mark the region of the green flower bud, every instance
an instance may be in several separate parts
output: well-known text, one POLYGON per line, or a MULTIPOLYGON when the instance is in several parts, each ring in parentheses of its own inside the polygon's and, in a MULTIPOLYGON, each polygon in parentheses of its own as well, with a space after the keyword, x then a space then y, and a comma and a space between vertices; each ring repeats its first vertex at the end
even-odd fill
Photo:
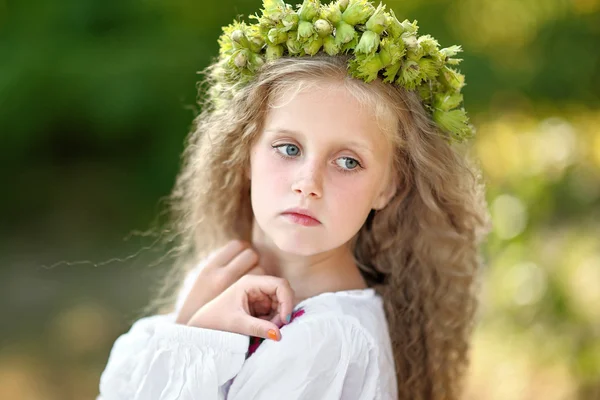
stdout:
POLYGON ((342 19, 342 13, 338 4, 334 3, 331 3, 321 9, 321 13, 320 15, 322 19, 328 20, 331 24, 335 25, 339 23, 342 19))
POLYGON ((329 36, 332 32, 332 28, 331 23, 324 19, 318 19, 314 24, 314 28, 318 35, 323 38, 329 36))
POLYGON ((311 56, 312 56, 318 53, 321 48, 323 44, 323 38, 322 38, 317 35, 315 35, 315 37, 311 39, 305 44, 303 48, 305 53, 311 56))
POLYGON ((298 32, 299 38, 307 38, 311 36, 315 33, 314 30, 313 25, 311 22, 304 20, 300 20, 298 28, 298 32))
POLYGON ((379 53, 383 64, 387 66, 391 64, 394 64, 400 60, 405 54, 405 50, 403 42, 399 40, 395 40, 389 37, 381 40, 379 53))
POLYGON ((247 33, 254 33, 254 30, 250 29, 244 22, 235 21, 231 24, 222 28, 223 34, 219 39, 220 49, 219 51, 221 56, 231 55, 234 50, 242 48, 251 48, 251 44, 247 37, 247 33))
POLYGON ((289 6, 282 0, 263 0, 263 13, 262 18, 259 19, 261 25, 264 25, 270 28, 280 24, 286 15, 290 13, 289 6))
POLYGON ((341 45, 340 50, 342 52, 347 54, 355 49, 358 43, 358 34, 356 34, 353 39, 349 42, 341 45))
POLYGON ((397 83, 407 88, 407 89, 412 90, 416 88, 417 84, 419 84, 421 80, 419 78, 420 71, 417 62, 413 61, 405 61, 402 66, 397 79, 397 83))
POLYGON ((319 13, 319 9, 320 5, 319 0, 304 0, 298 12, 298 15, 301 20, 310 21, 317 17, 319 13))
POLYGON ((239 29, 235 30, 231 33, 231 39, 234 44, 233 47, 236 48, 251 48, 252 46, 250 42, 243 31, 239 29))
POLYGON ((275 60, 282 57, 284 52, 284 48, 283 46, 278 44, 279 45, 268 45, 266 51, 266 58, 268 61, 275 60))
POLYGON ((464 80, 464 76, 457 71, 451 68, 444 66, 442 69, 441 74, 439 74, 438 81, 446 88, 452 91, 459 92, 465 84, 464 80))
POLYGON ((346 11, 346 8, 348 8, 348 5, 349 1, 347 0, 338 0, 338 2, 337 4, 340 9, 341 13, 342 12, 346 11))
POLYGON ((245 39, 245 35, 244 34, 240 29, 233 31, 231 35, 231 39, 235 42, 241 45, 243 45, 243 40, 245 39))
POLYGON ((325 37, 323 41, 323 46, 326 53, 331 56, 337 55, 340 51, 340 46, 336 43, 336 39, 332 36, 334 35, 330 35, 326 37, 325 37))
POLYGON ((420 59, 417 63, 419 67, 420 73, 420 78, 423 80, 432 80, 436 78, 439 73, 438 65, 433 60, 429 58, 425 57, 420 59))
POLYGON ((419 37, 417 41, 420 47, 422 48, 425 55, 433 55, 437 53, 439 48, 439 43, 434 38, 429 35, 424 35, 420 37, 419 37))
POLYGON ((452 57, 459 53, 463 51, 461 46, 459 45, 455 45, 450 47, 441 49, 440 52, 443 56, 447 57, 452 57))
POLYGON ((399 38, 404 32, 404 28, 396 17, 392 9, 390 9, 389 11, 390 15, 386 15, 386 22, 388 27, 387 29, 390 36, 394 38, 399 38))
POLYGON ((407 50, 406 58, 412 61, 416 61, 420 60, 424 55, 425 57, 425 53, 422 47, 417 43, 416 47, 409 47, 407 50))
POLYGON ((296 30, 298 26, 299 20, 299 16, 295 13, 290 13, 285 16, 282 21, 283 26, 285 31, 296 30))
POLYGON ((299 54, 302 50, 302 44, 298 41, 297 36, 298 38, 298 32, 296 31, 292 31, 288 32, 288 39, 286 42, 287 47, 290 54, 299 54))
POLYGON ((247 65, 248 58, 246 52, 244 51, 239 51, 233 58, 233 62, 236 67, 240 69, 245 68, 247 65))
POLYGON ((287 32, 281 30, 276 28, 271 28, 273 29, 270 29, 267 36, 270 42, 274 45, 276 45, 281 44, 286 42, 288 37, 287 32))
POLYGON ((436 108, 433 112, 432 117, 436 124, 443 130, 450 133, 450 139, 456 142, 460 142, 470 137, 473 133, 472 129, 468 124, 469 120, 464 109, 460 109, 449 111, 443 111, 436 108))
POLYGON ((343 21, 340 21, 336 27, 336 35, 335 33, 336 45, 340 46, 351 41, 357 36, 357 32, 355 31, 354 27, 343 21))
POLYGON ((441 60, 442 61, 449 65, 457 65, 463 60, 461 59, 451 58, 459 52, 462 52, 462 48, 460 45, 457 45, 446 48, 440 50, 439 53, 441 60))
POLYGON ((349 4, 349 0, 338 0, 338 6, 341 12, 344 12, 347 8, 349 4))
POLYGON ((277 22, 263 16, 260 17, 256 14, 252 15, 249 15, 248 18, 250 19, 254 19, 258 21, 258 27, 262 30, 269 31, 267 30, 275 26, 277 22))
POLYGON ((448 111, 453 109, 459 106, 463 101, 463 95, 460 93, 436 93, 434 101, 434 107, 443 111, 448 111))
POLYGON ((252 36, 254 37, 250 37, 250 48, 253 52, 258 53, 260 52, 265 44, 265 42, 263 38, 259 36, 252 36))
POLYGON ((461 64, 459 63, 463 61, 463 59, 452 58, 448 58, 446 61, 447 66, 448 65, 451 65, 455 66, 461 64))
POLYGON ((385 11, 385 7, 381 2, 374 13, 369 19, 366 23, 366 28, 371 31, 376 32, 374 33, 381 34, 387 27, 387 20, 385 11))
POLYGON ((356 53, 360 53, 369 54, 374 53, 377 49, 379 45, 380 41, 380 35, 367 29, 362 35, 358 44, 355 49, 356 53))
POLYGON ((361 54, 356 56, 349 64, 351 73, 354 77, 362 79, 368 82, 375 80, 378 76, 379 71, 382 69, 382 64, 380 58, 378 54, 374 54, 364 55, 361 54))
POLYGON ((371 17, 375 11, 375 7, 367 0, 350 0, 347 7, 342 14, 342 20, 348 24, 352 25, 363 24, 371 17))
POLYGON ((281 9, 285 10, 286 6, 284 0, 263 0, 263 13, 269 15, 273 13, 279 12, 281 9))
POLYGON ((247 65, 248 70, 254 73, 255 72, 263 65, 264 65, 264 61, 261 56, 255 53, 251 53, 250 56, 249 61, 247 65))
POLYGON ((416 35, 418 31, 418 27, 417 22, 416 20, 411 23, 411 22, 406 19, 401 23, 401 25, 405 33, 416 35))
POLYGON ((394 82, 399 71, 402 65, 402 64, 401 60, 397 62, 392 64, 385 68, 385 70, 383 74, 385 78, 383 82, 389 83, 393 83, 394 82))
POLYGON ((406 48, 411 49, 416 49, 418 46, 418 42, 417 38, 413 35, 412 34, 408 35, 404 34, 402 36, 402 41, 403 41, 406 48))

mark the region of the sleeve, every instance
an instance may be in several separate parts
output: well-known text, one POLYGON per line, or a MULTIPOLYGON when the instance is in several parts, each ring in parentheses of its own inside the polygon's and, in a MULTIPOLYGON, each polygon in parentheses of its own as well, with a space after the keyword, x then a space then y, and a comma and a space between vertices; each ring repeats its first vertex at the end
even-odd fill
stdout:
POLYGON ((175 314, 143 318, 134 323, 130 330, 115 341, 105 369, 100 378, 100 394, 97 400, 154 400, 171 399, 190 400, 194 399, 213 400, 225 399, 225 385, 238 373, 244 362, 249 343, 248 336, 175 324, 175 314))
POLYGON ((282 339, 278 342, 264 341, 255 353, 247 360, 231 385, 228 400, 285 398, 286 400, 315 399, 380 399, 380 376, 377 346, 372 336, 361 326, 350 317, 333 316, 329 318, 298 320, 282 328, 282 339))

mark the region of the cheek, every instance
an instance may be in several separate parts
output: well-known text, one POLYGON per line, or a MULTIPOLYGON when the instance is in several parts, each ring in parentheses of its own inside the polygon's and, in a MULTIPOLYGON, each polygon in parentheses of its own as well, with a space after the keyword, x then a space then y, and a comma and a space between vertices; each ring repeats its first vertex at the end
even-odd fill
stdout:
POLYGON ((336 171, 330 176, 329 183, 331 197, 335 197, 335 202, 341 206, 346 207, 364 208, 369 206, 370 202, 373 200, 377 177, 366 173, 357 173, 356 175, 344 176, 340 173, 336 171))
POLYGON ((266 150, 260 150, 252 154, 251 163, 251 184, 252 190, 258 190, 268 197, 268 193, 272 193, 278 189, 280 190, 286 183, 286 178, 289 174, 289 164, 286 164, 284 160, 266 150))
POLYGON ((369 180, 359 177, 353 179, 345 177, 330 185, 330 191, 329 189, 331 203, 329 208, 335 219, 336 223, 356 229, 360 228, 371 208, 373 197, 373 186, 369 180))

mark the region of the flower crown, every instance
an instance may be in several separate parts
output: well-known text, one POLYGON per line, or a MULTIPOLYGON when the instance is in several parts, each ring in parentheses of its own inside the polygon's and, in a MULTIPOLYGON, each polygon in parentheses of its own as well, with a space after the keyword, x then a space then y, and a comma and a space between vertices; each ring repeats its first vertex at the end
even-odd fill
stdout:
POLYGON ((381 2, 377 8, 368 0, 338 0, 323 6, 319 0, 305 0, 296 10, 282 0, 263 0, 262 16, 252 15, 248 17, 259 21, 252 25, 239 20, 222 28, 223 32, 219 39, 219 59, 210 74, 214 83, 209 92, 209 97, 216 107, 224 104, 223 96, 230 97, 242 86, 250 81, 264 63, 285 56, 313 56, 321 50, 331 56, 353 52, 348 67, 351 76, 369 82, 381 77, 384 82, 395 84, 418 93, 425 108, 450 142, 462 142, 473 136, 475 130, 470 124, 465 110, 460 106, 463 101, 461 90, 464 85, 464 76, 451 67, 458 65, 462 59, 451 58, 463 49, 457 45, 440 49, 437 41, 429 35, 417 36, 417 22, 399 21, 391 9, 387 12, 381 2))

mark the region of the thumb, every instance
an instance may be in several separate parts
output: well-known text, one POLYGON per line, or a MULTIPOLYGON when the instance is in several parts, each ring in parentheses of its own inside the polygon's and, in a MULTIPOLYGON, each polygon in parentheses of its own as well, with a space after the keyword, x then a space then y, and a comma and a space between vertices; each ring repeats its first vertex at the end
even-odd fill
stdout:
POLYGON ((238 333, 278 341, 281 339, 281 334, 279 328, 273 322, 266 320, 250 316, 251 315, 245 315, 239 324, 239 328, 238 333))

